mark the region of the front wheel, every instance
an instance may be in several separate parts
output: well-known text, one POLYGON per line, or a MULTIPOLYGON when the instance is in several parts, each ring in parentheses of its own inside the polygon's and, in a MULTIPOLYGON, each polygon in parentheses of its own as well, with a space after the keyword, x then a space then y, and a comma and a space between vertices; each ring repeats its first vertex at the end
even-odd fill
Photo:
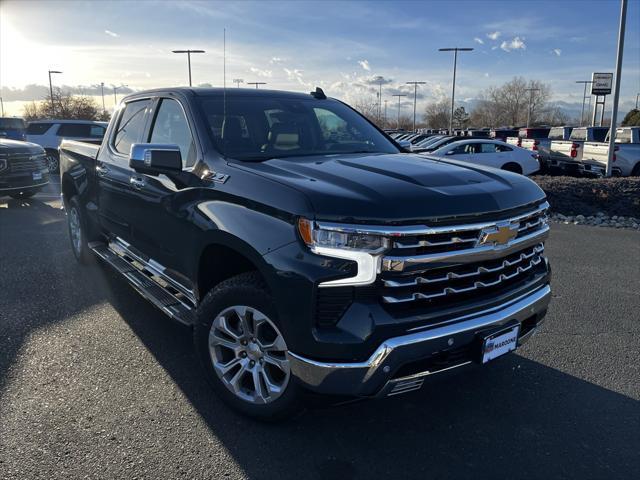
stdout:
POLYGON ((59 156, 58 152, 51 150, 46 150, 46 159, 48 171, 52 174, 59 174, 59 156))
POLYGON ((255 272, 249 272, 231 278, 221 283, 206 295, 198 310, 194 339, 196 349, 208 380, 221 399, 234 410, 259 420, 274 421, 289 417, 301 410, 300 389, 293 381, 287 356, 288 349, 285 338, 277 320, 275 305, 260 276, 255 272))

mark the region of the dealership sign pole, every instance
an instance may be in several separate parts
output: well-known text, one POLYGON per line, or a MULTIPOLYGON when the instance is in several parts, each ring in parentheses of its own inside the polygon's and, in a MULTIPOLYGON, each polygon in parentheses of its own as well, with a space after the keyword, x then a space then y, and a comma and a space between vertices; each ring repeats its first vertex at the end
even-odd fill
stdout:
POLYGON ((614 91, 613 105, 610 130, 606 171, 606 176, 610 176, 612 172, 612 167, 615 143, 616 129, 621 77, 621 73, 623 54, 627 4, 627 0, 621 0, 621 5, 620 22, 618 40, 616 64, 615 86, 614 91))

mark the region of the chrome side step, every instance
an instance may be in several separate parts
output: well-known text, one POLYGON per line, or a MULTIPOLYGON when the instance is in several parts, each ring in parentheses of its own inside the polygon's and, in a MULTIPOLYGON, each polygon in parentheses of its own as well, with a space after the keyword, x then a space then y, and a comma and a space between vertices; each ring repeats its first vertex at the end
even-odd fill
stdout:
POLYGON ((125 277, 137 292, 170 317, 186 325, 192 325, 195 321, 195 305, 187 298, 170 285, 162 278, 158 276, 157 268, 146 268, 150 265, 138 257, 130 256, 127 252, 120 249, 112 243, 108 245, 100 242, 93 242, 89 246, 94 253, 102 260, 108 264, 125 277))

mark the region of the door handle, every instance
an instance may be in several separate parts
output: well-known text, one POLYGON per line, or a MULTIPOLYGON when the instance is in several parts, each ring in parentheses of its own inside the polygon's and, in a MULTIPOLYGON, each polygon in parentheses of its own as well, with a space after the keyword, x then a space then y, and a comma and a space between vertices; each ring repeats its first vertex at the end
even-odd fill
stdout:
POLYGON ((142 189, 145 185, 145 181, 143 177, 136 176, 132 176, 131 178, 130 176, 130 183, 134 188, 138 189, 142 189))
POLYGON ((104 176, 108 174, 109 172, 109 168, 103 165, 96 165, 95 169, 98 176, 104 176))

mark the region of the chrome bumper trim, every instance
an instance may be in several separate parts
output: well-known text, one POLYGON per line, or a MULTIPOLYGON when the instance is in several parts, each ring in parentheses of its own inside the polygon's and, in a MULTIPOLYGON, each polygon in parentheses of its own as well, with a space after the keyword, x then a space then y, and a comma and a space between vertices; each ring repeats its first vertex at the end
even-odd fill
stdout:
MULTIPOLYGON (((404 364, 433 355, 441 351, 466 345, 474 341, 479 330, 500 325, 513 320, 521 322, 533 315, 542 314, 546 311, 551 297, 551 290, 548 284, 533 292, 504 305, 500 310, 493 309, 475 314, 472 318, 468 318, 439 327, 389 339, 383 342, 366 361, 349 363, 315 361, 291 352, 287 354, 293 373, 303 385, 312 390, 329 394, 364 396, 376 396, 390 380, 397 369, 404 364)), ((528 341, 528 335, 518 342, 528 341)))

